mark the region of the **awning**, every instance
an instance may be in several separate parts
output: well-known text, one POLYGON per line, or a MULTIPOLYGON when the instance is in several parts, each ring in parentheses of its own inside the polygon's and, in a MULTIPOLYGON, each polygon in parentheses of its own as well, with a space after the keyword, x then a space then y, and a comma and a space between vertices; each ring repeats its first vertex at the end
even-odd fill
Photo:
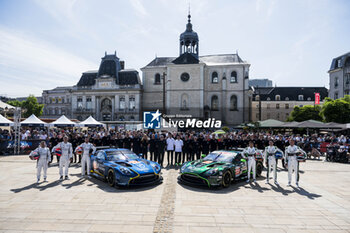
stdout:
POLYGON ((15 107, 4 102, 0 100, 0 108, 1 110, 5 110, 7 107, 8 111, 10 109, 15 109, 15 107))

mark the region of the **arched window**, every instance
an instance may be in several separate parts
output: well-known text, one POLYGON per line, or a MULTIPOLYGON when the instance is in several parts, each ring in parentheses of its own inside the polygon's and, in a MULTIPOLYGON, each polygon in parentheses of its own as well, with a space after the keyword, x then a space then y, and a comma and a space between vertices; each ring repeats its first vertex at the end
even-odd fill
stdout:
POLYGON ((271 98, 269 97, 267 97, 267 101, 271 101, 271 98))
POLYGON ((276 101, 280 101, 280 95, 276 95, 275 98, 276 101))
POLYGON ((215 94, 213 97, 212 95, 211 102, 211 110, 216 111, 219 109, 219 103, 218 98, 215 94))
POLYGON ((159 73, 156 73, 155 75, 154 84, 158 85, 159 84, 161 83, 161 77, 159 73))
POLYGON ((217 72, 213 72, 212 75, 212 83, 218 83, 218 73, 217 72))
POLYGON ((181 110, 188 110, 189 108, 189 99, 187 94, 183 94, 181 97, 181 110))
POLYGON ((119 120, 122 121, 124 121, 125 117, 124 119, 124 116, 120 115, 122 116, 119 116, 119 120))
POLYGON ((230 83, 237 83, 237 72, 236 71, 232 71, 231 74, 230 79, 230 83))
POLYGON ((288 101, 289 101, 289 97, 286 97, 285 100, 288 101))
POLYGON ((130 121, 134 121, 135 119, 136 118, 132 115, 131 117, 130 115, 130 121))
POLYGON ((236 95, 232 95, 230 99, 230 109, 231 111, 235 111, 238 110, 237 105, 237 97, 236 95))
POLYGON ((112 104, 110 99, 106 98, 102 100, 101 105, 101 110, 105 110, 110 111, 112 110, 112 104))
POLYGON ((255 98, 256 101, 259 101, 260 100, 260 96, 258 95, 256 95, 255 98))

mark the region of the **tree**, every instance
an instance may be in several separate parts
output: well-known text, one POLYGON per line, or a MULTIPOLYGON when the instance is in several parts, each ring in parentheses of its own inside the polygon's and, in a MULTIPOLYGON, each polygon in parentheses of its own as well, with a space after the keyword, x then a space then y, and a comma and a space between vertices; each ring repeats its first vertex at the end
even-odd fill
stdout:
POLYGON ((20 107, 24 110, 23 117, 27 118, 28 117, 33 114, 37 116, 38 117, 42 115, 44 105, 37 102, 37 98, 33 95, 29 95, 29 97, 25 100, 21 102, 17 100, 9 101, 8 104, 9 104, 16 107, 20 107))
POLYGON ((327 97, 324 104, 322 108, 321 115, 325 118, 326 122, 348 123, 350 122, 350 95, 347 95, 343 98, 342 98, 334 100, 330 98, 327 97))
POLYGON ((307 120, 313 120, 322 121, 323 119, 321 115, 320 116, 321 108, 319 105, 314 106, 312 105, 306 105, 302 107, 296 106, 295 106, 288 119, 286 120, 289 121, 295 121, 299 122, 307 120))

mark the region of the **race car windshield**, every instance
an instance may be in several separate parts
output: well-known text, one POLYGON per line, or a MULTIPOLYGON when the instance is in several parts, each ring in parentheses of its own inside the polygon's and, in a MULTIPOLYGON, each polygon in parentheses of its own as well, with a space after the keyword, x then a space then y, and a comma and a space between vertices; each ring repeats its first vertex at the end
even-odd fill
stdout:
POLYGON ((107 151, 106 153, 109 161, 126 160, 131 160, 140 158, 136 155, 136 154, 130 151, 107 151))
POLYGON ((226 152, 213 152, 209 154, 203 159, 206 160, 218 162, 231 162, 235 155, 234 153, 226 152))

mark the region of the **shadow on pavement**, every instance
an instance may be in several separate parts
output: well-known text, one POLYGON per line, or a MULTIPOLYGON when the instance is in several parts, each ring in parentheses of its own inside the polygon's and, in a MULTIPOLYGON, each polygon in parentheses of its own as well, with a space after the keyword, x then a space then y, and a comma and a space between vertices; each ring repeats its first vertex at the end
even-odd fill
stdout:
POLYGON ((298 188, 292 187, 296 193, 300 194, 300 195, 308 197, 308 198, 314 200, 312 199, 318 198, 323 196, 318 194, 312 193, 311 193, 300 187, 298 188))
POLYGON ((270 184, 272 190, 276 192, 280 192, 281 194, 286 196, 291 193, 292 193, 294 192, 283 188, 278 184, 279 185, 274 185, 270 184))
POLYGON ((28 190, 33 189, 38 189, 39 191, 43 191, 49 188, 55 187, 61 183, 62 182, 58 180, 50 183, 45 184, 47 185, 43 185, 42 186, 43 182, 39 183, 40 184, 34 183, 21 188, 11 189, 9 190, 15 193, 17 193, 28 190))

